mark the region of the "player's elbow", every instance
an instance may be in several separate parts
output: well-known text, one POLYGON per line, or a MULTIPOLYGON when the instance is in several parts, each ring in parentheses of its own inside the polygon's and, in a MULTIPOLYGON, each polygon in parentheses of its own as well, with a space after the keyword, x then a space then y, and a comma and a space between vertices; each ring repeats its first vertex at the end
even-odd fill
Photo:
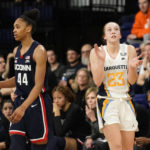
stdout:
POLYGON ((132 81, 134 80, 130 81, 127 81, 132 85, 133 85, 137 82, 136 81, 132 81))
POLYGON ((95 79, 93 78, 95 84, 98 88, 100 86, 102 81, 98 79, 95 79))

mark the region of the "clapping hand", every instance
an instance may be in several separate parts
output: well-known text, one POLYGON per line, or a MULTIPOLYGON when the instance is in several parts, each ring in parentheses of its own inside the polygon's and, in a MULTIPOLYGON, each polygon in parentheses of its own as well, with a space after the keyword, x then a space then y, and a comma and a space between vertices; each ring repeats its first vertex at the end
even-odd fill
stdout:
POLYGON ((104 62, 105 60, 105 56, 106 56, 103 46, 101 44, 101 48, 100 46, 99 48, 97 44, 94 44, 94 49, 96 54, 98 58, 104 62))
POLYGON ((133 58, 129 61, 129 64, 131 68, 135 69, 140 65, 142 64, 143 60, 140 60, 140 59, 142 56, 142 54, 133 58))

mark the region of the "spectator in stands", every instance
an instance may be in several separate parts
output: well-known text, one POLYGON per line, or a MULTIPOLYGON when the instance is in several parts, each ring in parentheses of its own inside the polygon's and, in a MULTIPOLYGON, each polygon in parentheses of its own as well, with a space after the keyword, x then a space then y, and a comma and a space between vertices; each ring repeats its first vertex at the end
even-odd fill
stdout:
POLYGON ((9 116, 12 114, 13 108, 13 104, 11 100, 4 100, 2 103, 1 108, 3 115, 1 113, 0 118, 0 123, 1 121, 0 126, 0 150, 8 150, 9 148, 10 143, 9 130, 9 126, 10 122, 8 120, 9 116))
POLYGON ((150 7, 149 0, 138 0, 139 7, 140 11, 136 14, 134 23, 133 24, 131 31, 131 34, 128 35, 127 40, 127 41, 129 44, 140 43, 144 40, 144 41, 149 40, 150 40, 150 7))
POLYGON ((7 79, 13 77, 15 73, 14 72, 14 57, 13 53, 9 53, 7 56, 6 64, 6 68, 4 74, 3 72, 4 79, 7 79))
POLYGON ((67 51, 67 63, 68 63, 66 67, 66 70, 62 77, 62 79, 59 84, 59 85, 63 85, 64 86, 68 84, 69 86, 71 85, 73 80, 75 77, 77 71, 81 68, 85 67, 87 67, 83 65, 80 61, 80 55, 78 51, 74 48, 68 48, 67 51))
POLYGON ((1 106, 3 99, 3 97, 0 93, 0 109, 1 111, 1 106))
MULTIPOLYGON (((11 66, 10 61, 10 60, 13 56, 10 54, 9 53, 7 57, 7 61, 5 64, 5 60, 3 56, 1 54, 0 59, 0 81, 2 81, 8 78, 9 76, 10 78, 10 69, 11 69, 14 67, 10 68, 10 64, 11 66)), ((10 88, 2 88, 1 87, 0 92, 4 99, 10 99, 10 95, 9 97, 10 94, 12 89, 10 88)), ((12 65, 13 63, 11 61, 12 65)))
POLYGON ((135 138, 135 145, 134 150, 149 150, 150 148, 150 114, 149 110, 148 110, 139 104, 135 103, 135 108, 138 124, 139 131, 137 133, 136 131, 135 138))
POLYGON ((85 68, 81 68, 77 73, 75 79, 72 84, 71 87, 76 96, 76 100, 75 103, 79 105, 84 111, 85 109, 85 93, 88 88, 94 85, 92 78, 89 71, 85 68))
POLYGON ((83 150, 91 149, 94 148, 94 150, 108 150, 108 143, 107 143, 103 134, 99 132, 98 122, 97 118, 96 109, 96 103, 98 88, 96 87, 92 87, 88 88, 85 94, 86 105, 87 103, 86 107, 85 112, 86 110, 86 116, 91 126, 92 133, 91 135, 86 137, 85 146, 83 150))
POLYGON ((65 66, 61 63, 58 61, 56 53, 54 49, 48 49, 47 51, 48 65, 49 68, 52 73, 53 71, 55 75, 57 80, 57 83, 59 83, 59 80, 60 82, 62 76, 65 71, 65 66))
POLYGON ((4 56, 0 55, 0 81, 3 81, 4 79, 3 74, 5 71, 6 64, 5 61, 4 56))
MULTIPOLYGON (((14 76, 14 58, 13 53, 9 53, 7 56, 6 64, 3 57, 2 59, 3 63, 1 64, 4 66, 1 66, 1 73, 2 71, 1 79, 4 80, 5 80, 14 76)), ((1 87, 0 92, 2 95, 4 99, 10 99, 10 95, 12 91, 12 88, 2 88, 1 87)))
POLYGON ((142 85, 144 85, 145 89, 145 92, 149 92, 147 91, 150 90, 150 41, 146 41, 148 42, 145 42, 143 52, 143 61, 142 66, 140 70, 139 76, 137 82, 137 84, 142 85))
POLYGON ((67 150, 81 150, 82 148, 82 143, 87 135, 90 134, 90 128, 89 124, 85 121, 83 114, 79 106, 74 103, 72 103, 75 99, 75 97, 71 90, 66 86, 58 86, 54 88, 52 92, 53 100, 53 104, 54 122, 54 127, 56 135, 56 136, 65 137, 67 150), (71 143, 71 144, 68 143, 72 142, 71 143))
POLYGON ((88 69, 89 70, 90 70, 90 66, 89 59, 90 52, 92 48, 91 44, 87 44, 89 43, 85 44, 81 47, 81 60, 82 64, 86 65, 88 69))
POLYGON ((150 89, 147 93, 147 99, 149 107, 150 107, 150 89))

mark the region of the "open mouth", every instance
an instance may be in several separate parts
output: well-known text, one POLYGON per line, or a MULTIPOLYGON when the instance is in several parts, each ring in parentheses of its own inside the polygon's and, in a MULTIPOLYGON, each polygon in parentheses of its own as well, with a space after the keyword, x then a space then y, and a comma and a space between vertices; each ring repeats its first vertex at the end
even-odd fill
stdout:
POLYGON ((116 36, 114 35, 110 38, 116 38, 116 36))

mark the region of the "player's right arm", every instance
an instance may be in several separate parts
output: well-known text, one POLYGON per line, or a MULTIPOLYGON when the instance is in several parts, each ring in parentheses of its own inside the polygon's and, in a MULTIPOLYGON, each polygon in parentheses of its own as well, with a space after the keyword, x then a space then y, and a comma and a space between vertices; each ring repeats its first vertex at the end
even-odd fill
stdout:
MULTIPOLYGON (((11 88, 16 86, 15 79, 15 77, 11 77, 13 78, 10 78, 6 80, 0 82, 0 88, 11 88)), ((17 47, 15 47, 13 51, 13 53, 14 57, 15 57, 17 49, 17 47)))
POLYGON ((97 86, 98 87, 100 86, 104 78, 104 66, 105 56, 105 52, 102 46, 100 48, 96 45, 98 44, 95 44, 93 49, 91 50, 90 57, 91 70, 93 77, 93 79, 95 83, 97 86))

